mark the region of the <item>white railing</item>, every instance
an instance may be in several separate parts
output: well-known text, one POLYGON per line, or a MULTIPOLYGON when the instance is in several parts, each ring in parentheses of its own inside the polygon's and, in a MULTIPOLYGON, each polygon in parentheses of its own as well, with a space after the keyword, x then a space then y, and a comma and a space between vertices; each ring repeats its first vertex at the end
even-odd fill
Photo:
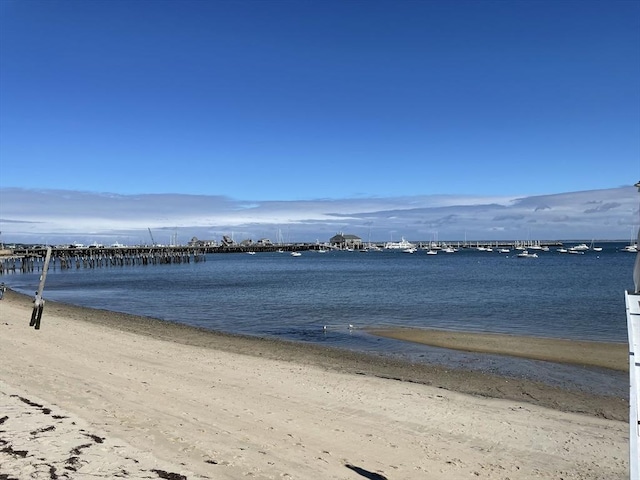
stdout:
POLYGON ((640 455, 640 424, 638 423, 640 418, 638 407, 638 401, 640 394, 640 293, 635 293, 625 292, 629 346, 630 391, 629 398, 630 409, 629 414, 630 435, 629 439, 630 445, 630 480, 638 480, 640 477, 640 473, 638 464, 640 455))
MULTIPOLYGON (((629 452, 630 480, 640 480, 640 413, 639 409, 640 389, 640 251, 637 252, 633 273, 634 292, 625 291, 625 299, 627 319, 629 351, 629 378, 630 382, 629 405, 629 422, 630 432, 629 440, 630 448, 629 452)), ((640 193, 640 181, 634 185, 640 193)), ((638 233, 637 244, 640 244, 640 227, 638 233)))

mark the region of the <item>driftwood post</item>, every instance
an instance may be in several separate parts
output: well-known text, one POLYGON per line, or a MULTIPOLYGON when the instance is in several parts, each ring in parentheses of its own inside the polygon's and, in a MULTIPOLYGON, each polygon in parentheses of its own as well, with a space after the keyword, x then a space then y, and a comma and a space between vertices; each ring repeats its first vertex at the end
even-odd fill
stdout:
POLYGON ((38 289, 35 294, 34 303, 30 324, 32 326, 36 329, 40 329, 40 324, 44 306, 44 300, 42 295, 52 251, 51 247, 47 247, 47 251, 38 289))

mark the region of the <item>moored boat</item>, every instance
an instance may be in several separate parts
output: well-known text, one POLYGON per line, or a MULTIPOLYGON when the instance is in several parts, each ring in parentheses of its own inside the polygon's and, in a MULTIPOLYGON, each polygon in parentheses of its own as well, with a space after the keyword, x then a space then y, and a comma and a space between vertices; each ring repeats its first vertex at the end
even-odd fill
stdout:
POLYGON ((412 242, 408 242, 403 236, 400 242, 387 242, 384 246, 385 249, 400 250, 406 250, 411 248, 415 248, 415 246, 412 242))
POLYGON ((584 243, 583 243, 570 247, 570 250, 577 251, 584 251, 589 250, 589 246, 584 243))

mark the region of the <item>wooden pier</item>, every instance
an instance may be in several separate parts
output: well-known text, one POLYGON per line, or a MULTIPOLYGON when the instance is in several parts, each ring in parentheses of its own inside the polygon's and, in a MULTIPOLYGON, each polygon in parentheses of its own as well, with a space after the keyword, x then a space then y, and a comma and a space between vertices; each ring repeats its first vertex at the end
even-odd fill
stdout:
MULTIPOLYGON (((282 246, 275 245, 261 246, 212 246, 208 247, 176 246, 134 246, 102 247, 53 247, 49 269, 67 269, 120 267, 124 266, 178 264, 206 261, 206 254, 217 253, 275 252, 279 250, 288 252, 319 249, 320 245, 312 244, 291 244, 282 246)), ((18 248, 11 250, 5 250, 0 256, 0 274, 15 273, 28 273, 40 271, 46 254, 46 246, 31 248, 18 248)))
MULTIPOLYGON (((49 269, 98 268, 117 267, 139 265, 150 265, 177 264, 206 261, 205 251, 199 248, 187 247, 100 247, 96 248, 53 248, 49 269)), ((0 274, 21 272, 27 273, 41 270, 47 248, 32 248, 30 249, 15 249, 8 255, 0 256, 0 274)))
MULTIPOLYGON (((275 252, 280 251, 289 252, 329 249, 334 249, 325 244, 311 243, 297 243, 282 245, 273 244, 265 245, 228 245, 206 246, 142 246, 80 247, 52 247, 51 262, 49 268, 55 270, 60 269, 101 268, 146 265, 180 264, 206 261, 206 254, 221 253, 275 252)), ((19 272, 28 273, 40 271, 46 254, 47 246, 28 247, 0 251, 0 275, 19 272)), ((463 248, 475 248, 479 245, 498 247, 514 247, 527 242, 450 242, 447 244, 463 248)), ((547 242, 539 245, 562 245, 562 242, 547 242)), ((437 242, 420 242, 420 247, 431 245, 437 242)), ((359 249, 365 249, 368 245, 362 244, 359 249)), ((375 244, 381 249, 385 244, 375 244)), ((438 247, 442 246, 445 242, 439 242, 438 247)))

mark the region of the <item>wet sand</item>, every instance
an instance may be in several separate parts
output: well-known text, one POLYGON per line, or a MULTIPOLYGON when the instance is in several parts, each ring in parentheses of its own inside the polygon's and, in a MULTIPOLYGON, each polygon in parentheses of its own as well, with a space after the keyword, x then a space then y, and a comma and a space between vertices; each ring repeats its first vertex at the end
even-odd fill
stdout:
POLYGON ((382 337, 456 350, 470 352, 495 354, 554 362, 588 366, 592 366, 628 372, 629 368, 628 359, 629 346, 625 343, 616 343, 585 341, 574 341, 561 339, 519 336, 502 334, 461 332, 430 329, 402 328, 390 328, 386 329, 367 329, 369 333, 382 337))
MULTIPOLYGON (((244 478, 413 479, 487 478, 491 480, 542 478, 607 479, 628 478, 628 399, 566 390, 534 382, 422 364, 411 364, 384 357, 290 342, 222 334, 147 318, 46 302, 41 330, 30 329, 31 298, 8 291, 0 307, 0 474, 17 477, 24 472, 34 472, 31 478, 51 478, 50 471, 105 478, 166 478, 244 478)), ((484 336, 472 334, 465 341, 491 345, 484 336)), ((577 351, 577 357, 600 356, 594 351, 577 351)), ((494 346, 487 347, 492 353, 507 353, 494 346)), ((557 347, 547 342, 550 353, 557 347)))

